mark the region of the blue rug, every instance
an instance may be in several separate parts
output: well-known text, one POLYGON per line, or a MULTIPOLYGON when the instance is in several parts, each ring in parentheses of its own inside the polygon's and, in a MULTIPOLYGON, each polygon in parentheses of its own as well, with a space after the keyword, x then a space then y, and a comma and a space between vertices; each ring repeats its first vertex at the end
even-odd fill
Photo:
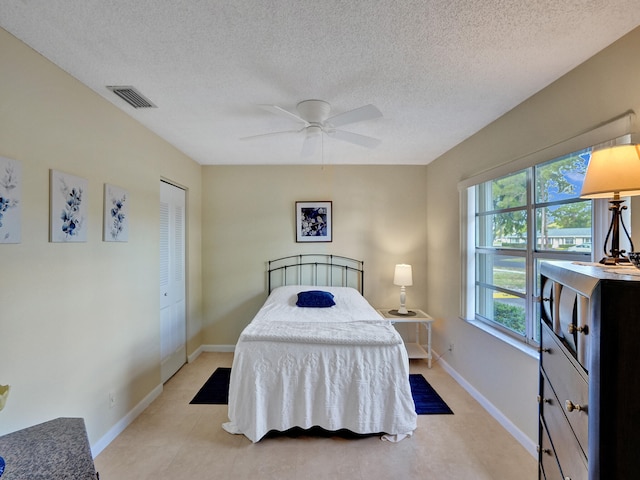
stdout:
POLYGON ((447 404, 421 374, 409 374, 409 380, 417 415, 453 414, 453 412, 447 404))
MULTIPOLYGON (((450 414, 454 414, 448 406, 440 396, 421 374, 410 374, 409 380, 417 415, 450 414)), ((191 401, 190 404, 216 404, 223 405, 228 403, 228 390, 231 371, 231 368, 221 367, 214 371, 214 372, 191 401)))
POLYGON ((231 368, 219 367, 214 372, 191 401, 190 404, 228 404, 228 394, 231 368))

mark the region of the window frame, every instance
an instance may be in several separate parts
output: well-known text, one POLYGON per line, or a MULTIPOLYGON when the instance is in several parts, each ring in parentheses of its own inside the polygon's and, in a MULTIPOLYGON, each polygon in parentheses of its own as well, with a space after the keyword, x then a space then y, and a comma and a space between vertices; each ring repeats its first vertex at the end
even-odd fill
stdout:
MULTIPOLYGON (((537 321, 540 296, 537 286, 539 275, 539 260, 567 260, 592 262, 600 258, 600 254, 604 249, 603 243, 610 220, 608 199, 591 200, 592 226, 592 248, 590 253, 544 250, 538 251, 536 243, 536 209, 551 204, 579 202, 579 197, 568 202, 542 202, 536 206, 534 178, 535 167, 583 150, 600 148, 618 144, 630 143, 631 137, 625 132, 621 132, 609 141, 593 141, 610 132, 615 121, 598 129, 548 149, 548 156, 537 152, 529 158, 517 160, 459 183, 461 234, 460 238, 461 256, 461 277, 460 314, 461 318, 516 346, 520 345, 534 347, 539 346, 539 326, 537 321), (499 249, 500 255, 523 256, 525 260, 526 283, 525 304, 525 317, 526 329, 524 337, 495 322, 476 315, 475 293, 476 285, 476 260, 475 189, 482 183, 515 174, 522 170, 527 170, 527 247, 525 251, 509 249, 499 249), (585 138, 591 141, 585 144, 585 138)), ((627 202, 629 209, 625 212, 629 220, 625 219, 625 224, 630 225, 630 202, 627 202)), ((624 129, 619 119, 613 131, 624 129)), ((498 252, 494 247, 490 252, 498 252)))
POLYGON ((608 210, 608 201, 591 200, 591 208, 592 224, 591 228, 592 242, 592 249, 590 253, 573 252, 537 249, 536 209, 549 205, 562 205, 582 201, 578 198, 565 202, 559 201, 536 204, 534 189, 534 166, 525 169, 527 178, 527 204, 523 207, 513 207, 506 209, 477 213, 475 200, 478 184, 468 188, 466 193, 469 205, 466 226, 470 233, 469 247, 464 254, 468 257, 467 264, 473 264, 473 275, 467 272, 467 296, 470 300, 464 318, 481 322, 505 335, 528 345, 538 346, 537 308, 540 298, 537 282, 539 275, 539 260, 563 260, 592 262, 596 251, 596 238, 600 236, 596 228, 597 208, 608 210), (478 269, 482 268, 476 259, 477 254, 490 255, 494 258, 505 257, 519 257, 524 259, 525 279, 525 293, 512 289, 507 289, 495 284, 485 285, 487 289, 513 295, 524 300, 525 334, 521 335, 497 322, 478 313, 476 289, 482 286, 482 281, 478 279, 478 269), (527 219, 526 247, 520 249, 483 246, 476 246, 476 222, 479 217, 515 210, 525 211, 527 219))

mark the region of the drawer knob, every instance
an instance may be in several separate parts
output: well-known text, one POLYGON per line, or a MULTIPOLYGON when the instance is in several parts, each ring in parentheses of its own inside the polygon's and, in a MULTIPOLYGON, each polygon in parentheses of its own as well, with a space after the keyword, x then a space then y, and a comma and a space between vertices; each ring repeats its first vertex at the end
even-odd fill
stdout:
POLYGON ((589 330, 587 325, 580 326, 576 326, 576 325, 572 323, 573 324, 569 324, 568 328, 568 332, 569 334, 580 333, 588 334, 588 330, 589 330))
POLYGON ((549 398, 545 398, 540 395, 538 395, 537 398, 538 403, 542 403, 549 404, 551 403, 551 399, 549 398))
POLYGON ((543 348, 541 347, 538 349, 539 353, 550 353, 551 351, 551 349, 549 348, 543 348))
POLYGON ((571 412, 576 411, 580 412, 581 411, 586 411, 586 407, 578 404, 574 404, 571 400, 566 400, 565 405, 567 412, 571 412))
POLYGON ((537 447, 537 451, 544 454, 551 455, 552 453, 550 449, 543 449, 539 444, 537 447))

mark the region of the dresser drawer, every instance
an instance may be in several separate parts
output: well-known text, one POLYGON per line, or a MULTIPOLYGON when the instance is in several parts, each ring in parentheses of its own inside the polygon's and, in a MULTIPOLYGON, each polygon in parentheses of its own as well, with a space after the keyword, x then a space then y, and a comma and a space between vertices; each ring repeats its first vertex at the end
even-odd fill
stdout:
POLYGON ((561 288, 558 304, 559 316, 558 318, 559 330, 555 332, 558 336, 564 340, 566 346, 572 355, 576 358, 577 354, 576 334, 573 328, 576 323, 576 313, 577 293, 569 288, 565 287, 561 288))
POLYGON ((586 456, 574 434, 573 430, 566 417, 564 405, 559 402, 544 372, 541 376, 541 411, 543 419, 543 423, 546 427, 551 440, 552 448, 565 476, 573 480, 587 480, 588 476, 586 456))
POLYGON ((551 328, 555 330, 554 321, 558 318, 555 299, 557 294, 556 289, 559 292, 560 285, 552 280, 547 278, 542 278, 541 293, 541 302, 542 306, 541 311, 542 318, 551 328))
POLYGON ((542 418, 540 421, 541 436, 540 441, 540 462, 543 474, 545 480, 564 480, 547 431, 542 418))
POLYGON ((565 353, 553 334, 546 325, 542 325, 541 332, 541 345, 542 349, 540 360, 542 368, 559 402, 559 406, 570 425, 584 452, 588 452, 588 405, 589 401, 588 386, 585 372, 580 372, 576 366, 565 353))
POLYGON ((590 308, 589 299, 572 289, 547 278, 543 278, 543 282, 541 286, 541 315, 543 320, 561 341, 571 356, 577 359, 584 369, 588 370, 590 355, 590 308))

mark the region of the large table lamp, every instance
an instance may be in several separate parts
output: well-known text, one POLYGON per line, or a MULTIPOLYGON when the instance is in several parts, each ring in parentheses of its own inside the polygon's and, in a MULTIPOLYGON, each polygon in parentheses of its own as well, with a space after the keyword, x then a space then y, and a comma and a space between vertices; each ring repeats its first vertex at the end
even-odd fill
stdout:
POLYGON ((409 315, 414 312, 409 312, 406 308, 406 286, 410 286, 413 284, 412 279, 412 269, 411 265, 405 264, 398 264, 395 266, 394 279, 393 284, 401 287, 400 294, 400 308, 396 311, 392 311, 392 313, 400 315, 409 315))
POLYGON ((609 209, 612 213, 612 220, 604 244, 604 251, 605 257, 599 262, 605 264, 615 264, 629 261, 624 255, 625 251, 620 249, 620 225, 628 240, 633 252, 634 248, 629 233, 623 221, 621 214, 627 207, 622 205, 624 201, 619 197, 640 195, 640 145, 621 145, 597 150, 592 152, 581 191, 581 198, 595 199, 600 198, 611 198, 609 209), (606 250, 610 239, 611 241, 610 250, 606 250))

